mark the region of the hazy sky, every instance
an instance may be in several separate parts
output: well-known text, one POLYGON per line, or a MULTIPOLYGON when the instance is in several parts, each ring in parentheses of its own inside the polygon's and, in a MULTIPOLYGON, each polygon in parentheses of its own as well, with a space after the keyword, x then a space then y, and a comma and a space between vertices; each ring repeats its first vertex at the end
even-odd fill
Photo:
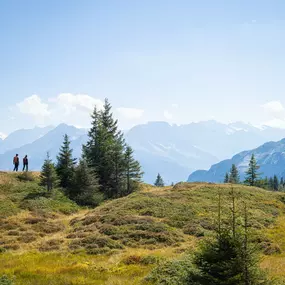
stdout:
POLYGON ((223 122, 240 120, 257 124, 265 123, 278 126, 285 127, 285 53, 285 2, 270 0, 227 0, 221 1, 183 0, 100 0, 32 0, 2 0, 0 4, 0 89, 1 94, 0 117, 0 132, 8 133, 16 129, 63 122, 83 127, 88 126, 89 119, 88 115, 94 104, 101 106, 103 98, 108 97, 124 129, 145 121, 162 120, 181 124, 195 121, 213 119, 223 122))

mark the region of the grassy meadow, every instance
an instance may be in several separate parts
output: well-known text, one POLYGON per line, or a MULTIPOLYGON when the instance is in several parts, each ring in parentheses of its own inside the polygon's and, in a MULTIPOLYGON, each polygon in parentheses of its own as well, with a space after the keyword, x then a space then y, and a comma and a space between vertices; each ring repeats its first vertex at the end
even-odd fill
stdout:
MULTIPOLYGON (((123 198, 106 202, 95 209, 80 208, 57 190, 47 194, 37 183, 38 173, 24 177, 18 174, 0 173, 0 276, 6 275, 17 285, 36 285, 106 284, 110 285, 163 284, 172 284, 153 278, 145 278, 166 264, 172 263, 174 269, 177 261, 184 260, 185 256, 194 252, 198 242, 207 236, 211 236, 216 225, 218 209, 218 194, 221 193, 222 218, 225 222, 230 213, 231 200, 229 196, 232 186, 225 184, 221 185, 197 183, 181 183, 171 187, 156 188, 145 184, 140 191, 123 198)), ((235 184, 234 192, 237 197, 238 212, 242 213, 243 201, 249 206, 249 220, 253 235, 261 251, 261 267, 267 270, 270 278, 285 282, 285 194, 235 184)))

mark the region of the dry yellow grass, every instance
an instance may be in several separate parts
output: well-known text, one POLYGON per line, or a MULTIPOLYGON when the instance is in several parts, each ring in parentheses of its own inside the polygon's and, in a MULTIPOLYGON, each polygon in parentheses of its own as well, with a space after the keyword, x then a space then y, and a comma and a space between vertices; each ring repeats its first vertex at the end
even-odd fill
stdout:
MULTIPOLYGON (((231 202, 227 197, 231 189, 228 185, 219 185, 200 183, 183 183, 170 187, 159 188, 144 184, 141 191, 124 198, 107 202, 93 210, 77 209, 63 213, 62 208, 70 210, 70 201, 66 201, 62 196, 58 195, 49 199, 35 198, 26 198, 31 187, 33 193, 38 193, 36 183, 30 182, 26 184, 17 180, 17 173, 0 173, 0 200, 7 204, 2 213, 6 214, 5 209, 16 209, 11 215, 1 217, 1 206, 0 210, 0 247, 7 246, 8 252, 0 254, 0 274, 6 274, 16 276, 16 285, 49 285, 53 284, 60 285, 88 284, 127 285, 145 284, 144 277, 157 265, 138 262, 149 256, 164 260, 174 259, 184 254, 187 250, 194 251, 197 241, 200 237, 211 233, 217 214, 217 199, 218 193, 222 193, 224 218, 227 214, 226 210, 231 202), (85 251, 90 246, 96 246, 107 251, 102 254, 87 255, 85 251), (80 246, 74 251, 69 247, 72 242, 86 242, 85 236, 92 237, 91 244, 80 246), (121 246, 113 248, 113 242, 121 246), (74 235, 71 239, 68 235, 74 235)), ((239 195, 241 201, 247 201, 250 206, 250 218, 252 227, 258 230, 270 240, 269 244, 277 245, 283 253, 264 256, 261 264, 262 268, 268 269, 272 277, 285 278, 285 208, 284 201, 285 193, 274 193, 256 188, 252 188, 235 184, 234 189, 239 195)), ((34 177, 38 179, 39 173, 33 173, 34 177)))

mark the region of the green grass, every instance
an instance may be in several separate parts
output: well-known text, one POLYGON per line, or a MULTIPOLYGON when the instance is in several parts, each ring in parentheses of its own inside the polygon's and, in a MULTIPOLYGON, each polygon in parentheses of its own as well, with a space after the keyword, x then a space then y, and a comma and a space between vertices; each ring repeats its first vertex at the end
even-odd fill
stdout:
MULTIPOLYGON (((58 189, 49 194, 37 184, 38 175, 27 181, 12 174, 0 173, 0 274, 15 278, 14 284, 42 284, 106 284, 110 285, 119 284, 174 284, 176 276, 184 276, 183 264, 189 262, 186 253, 195 251, 196 244, 200 239, 213 233, 216 223, 218 211, 218 195, 221 194, 222 202, 222 218, 225 222, 228 218, 231 201, 229 195, 231 189, 230 185, 200 184, 181 183, 171 187, 159 188, 144 186, 142 190, 127 197, 107 202, 95 209, 91 210, 80 208, 67 198, 58 189), (164 277, 170 279, 169 283, 161 283, 164 277), (170 275, 166 276, 166 270, 170 275), (149 276, 148 282, 145 277, 149 276)), ((261 266, 269 271, 270 276, 285 280, 285 206, 285 194, 239 185, 234 185, 234 191, 237 198, 238 211, 241 215, 244 201, 249 205, 249 219, 252 230, 256 233, 255 238, 264 254, 261 266)))

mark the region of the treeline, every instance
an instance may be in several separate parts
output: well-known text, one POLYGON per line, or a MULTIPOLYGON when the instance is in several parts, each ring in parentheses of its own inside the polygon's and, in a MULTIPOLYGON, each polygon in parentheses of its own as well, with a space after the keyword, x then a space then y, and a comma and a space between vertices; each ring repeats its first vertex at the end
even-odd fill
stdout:
POLYGON ((264 179, 260 179, 258 182, 258 187, 259 187, 273 191, 285 191, 285 184, 284 179, 282 176, 280 180, 279 179, 275 174, 273 177, 265 177, 264 179))
POLYGON ((48 153, 42 168, 41 177, 41 185, 45 187, 49 191, 56 187, 61 187, 69 198, 81 205, 95 206, 105 199, 116 198, 125 196, 135 191, 138 187, 143 174, 139 162, 134 159, 132 148, 126 143, 122 133, 118 128, 118 121, 113 118, 112 109, 110 104, 106 98, 103 110, 100 111, 95 107, 92 117, 91 128, 88 133, 88 142, 83 147, 83 153, 81 158, 77 159, 73 157, 73 151, 70 146, 71 143, 68 135, 64 135, 64 140, 58 154, 56 164, 51 160, 48 153))
POLYGON ((258 171, 260 167, 257 163, 254 154, 252 154, 249 164, 248 169, 246 172, 245 179, 244 181, 240 181, 240 176, 237 168, 235 164, 232 164, 230 171, 225 174, 224 183, 230 183, 235 184, 242 183, 250 186, 254 186, 269 190, 276 191, 285 191, 285 182, 283 177, 279 179, 276 174, 272 177, 269 177, 261 178, 261 173, 258 172, 258 171))

